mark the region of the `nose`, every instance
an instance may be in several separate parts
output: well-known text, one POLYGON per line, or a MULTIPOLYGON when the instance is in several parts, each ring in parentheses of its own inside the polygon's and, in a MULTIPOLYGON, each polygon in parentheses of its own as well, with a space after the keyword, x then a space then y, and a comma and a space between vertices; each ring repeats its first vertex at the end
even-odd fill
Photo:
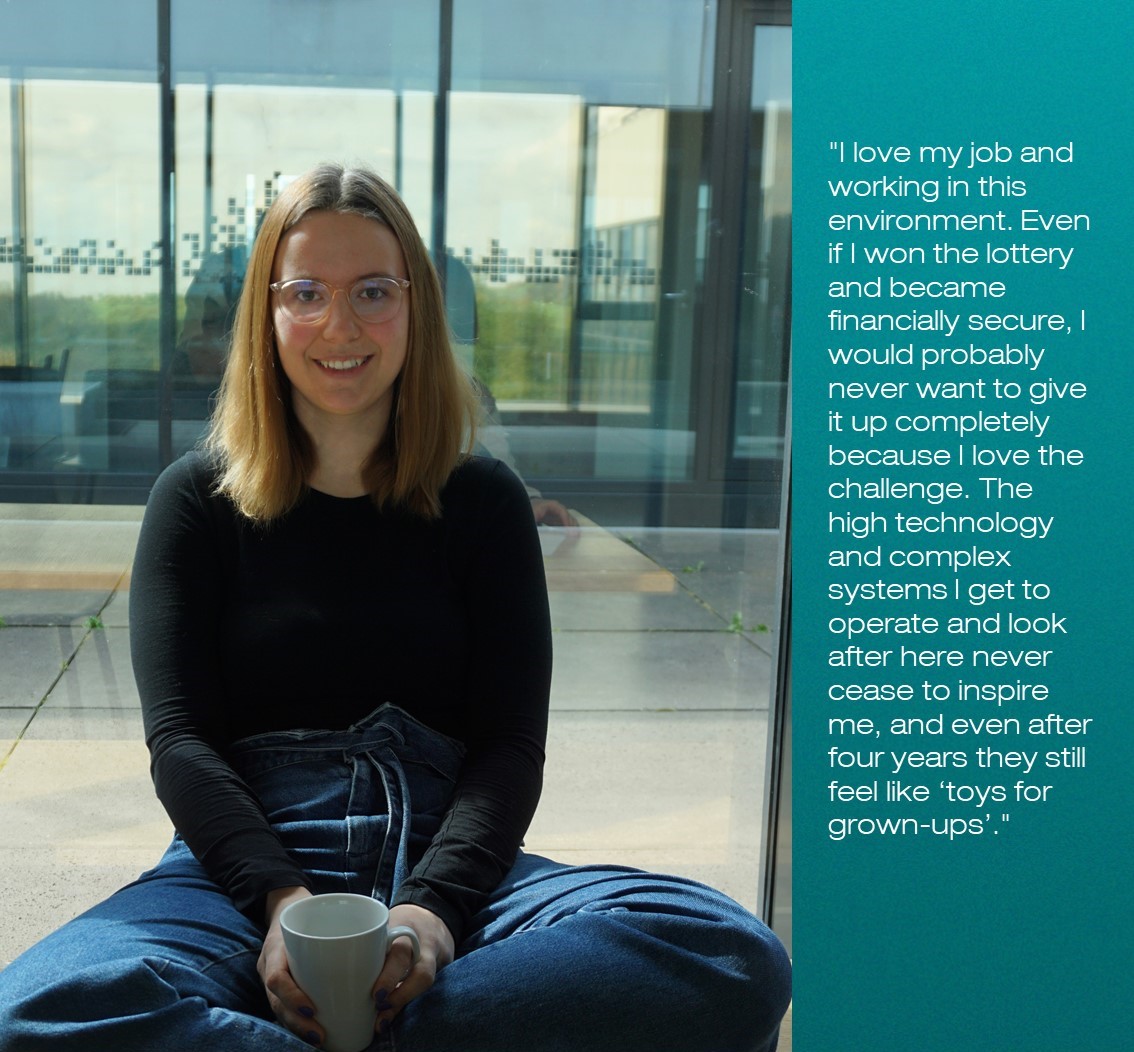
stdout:
POLYGON ((356 339, 360 332, 357 318, 349 301, 349 294, 342 289, 334 289, 323 323, 323 338, 330 341, 356 339), (343 299, 337 299, 341 291, 343 299))

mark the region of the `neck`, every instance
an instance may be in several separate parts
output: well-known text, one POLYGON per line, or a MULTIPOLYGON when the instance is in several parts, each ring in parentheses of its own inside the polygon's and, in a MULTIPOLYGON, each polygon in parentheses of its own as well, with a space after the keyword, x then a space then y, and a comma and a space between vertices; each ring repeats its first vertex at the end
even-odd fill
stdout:
POLYGON ((316 464, 307 481, 312 488, 331 496, 348 498, 362 496, 368 493, 363 481, 362 469, 371 451, 348 460, 341 457, 329 458, 316 446, 316 464))
POLYGON ((352 497, 363 496, 368 492, 363 479, 364 468, 379 443, 375 441, 375 434, 384 434, 385 420, 378 427, 373 420, 365 427, 359 426, 359 421, 347 418, 340 421, 323 419, 310 422, 301 420, 312 442, 316 461, 307 481, 312 488, 336 497, 352 497))

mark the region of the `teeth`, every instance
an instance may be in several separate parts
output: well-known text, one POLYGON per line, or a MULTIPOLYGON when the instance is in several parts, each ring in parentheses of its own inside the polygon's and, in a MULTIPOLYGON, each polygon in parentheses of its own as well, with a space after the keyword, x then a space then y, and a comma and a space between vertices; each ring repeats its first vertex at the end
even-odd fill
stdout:
POLYGON ((323 360, 318 363, 325 368, 337 371, 346 370, 360 366, 365 360, 364 358, 358 358, 346 360, 323 360))

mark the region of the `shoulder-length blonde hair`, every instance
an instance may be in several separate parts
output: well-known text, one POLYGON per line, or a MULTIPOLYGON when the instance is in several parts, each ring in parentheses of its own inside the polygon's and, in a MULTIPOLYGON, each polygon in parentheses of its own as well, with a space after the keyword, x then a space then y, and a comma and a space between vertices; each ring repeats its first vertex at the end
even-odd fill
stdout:
POLYGON ((268 209, 255 242, 235 318, 231 347, 205 446, 221 463, 218 489, 232 499, 244 516, 263 523, 282 516, 303 497, 314 462, 313 444, 293 411, 290 385, 275 348, 269 284, 280 238, 310 212, 323 211, 360 215, 386 225, 398 240, 407 268, 408 339, 405 361, 393 391, 393 402, 385 435, 375 435, 376 448, 364 470, 366 488, 378 506, 398 505, 428 519, 440 515, 440 490, 463 454, 471 449, 478 405, 472 387, 452 353, 440 281, 411 215, 394 189, 370 170, 324 163, 290 183, 268 209))

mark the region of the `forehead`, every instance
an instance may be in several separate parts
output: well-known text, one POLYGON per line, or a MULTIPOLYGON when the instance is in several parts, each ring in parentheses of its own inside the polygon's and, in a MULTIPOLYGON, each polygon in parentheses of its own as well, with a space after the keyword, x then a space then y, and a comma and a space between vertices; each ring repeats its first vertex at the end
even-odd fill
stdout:
POLYGON ((391 229, 377 220, 357 215, 321 211, 309 213, 282 236, 275 254, 272 277, 275 281, 306 277, 317 278, 333 283, 349 282, 363 275, 376 274, 404 277, 406 268, 400 245, 391 229))

